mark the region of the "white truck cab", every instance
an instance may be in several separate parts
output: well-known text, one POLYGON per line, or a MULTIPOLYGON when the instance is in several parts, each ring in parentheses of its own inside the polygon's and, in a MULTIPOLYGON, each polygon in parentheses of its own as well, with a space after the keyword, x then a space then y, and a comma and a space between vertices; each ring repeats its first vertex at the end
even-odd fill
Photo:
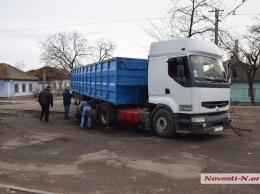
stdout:
POLYGON ((148 71, 148 89, 149 103, 154 107, 150 117, 150 124, 159 136, 168 137, 175 135, 175 133, 206 133, 222 130, 228 126, 230 119, 228 114, 230 98, 230 85, 227 73, 221 61, 221 55, 217 46, 209 42, 205 41, 188 38, 180 39, 152 43, 150 49, 148 71))

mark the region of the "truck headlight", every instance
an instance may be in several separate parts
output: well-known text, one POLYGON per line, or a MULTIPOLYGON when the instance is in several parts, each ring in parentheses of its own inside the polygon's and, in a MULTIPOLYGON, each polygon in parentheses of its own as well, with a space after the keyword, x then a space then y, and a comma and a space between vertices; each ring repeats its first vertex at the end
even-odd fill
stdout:
POLYGON ((191 120, 191 122, 195 123, 202 122, 206 122, 206 119, 203 117, 192 117, 191 120))

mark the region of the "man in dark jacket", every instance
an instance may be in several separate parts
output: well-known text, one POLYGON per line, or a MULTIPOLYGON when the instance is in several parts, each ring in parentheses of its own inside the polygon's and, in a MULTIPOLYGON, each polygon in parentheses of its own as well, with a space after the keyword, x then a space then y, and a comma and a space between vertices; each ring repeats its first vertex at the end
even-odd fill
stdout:
POLYGON ((71 102, 71 100, 70 87, 68 86, 64 89, 63 93, 63 97, 64 113, 64 118, 65 120, 68 119, 68 115, 71 102))
POLYGON ((40 104, 42 110, 40 116, 39 120, 40 119, 41 121, 45 114, 45 122, 48 122, 49 120, 49 108, 50 106, 53 107, 53 96, 51 91, 51 87, 49 86, 48 86, 43 90, 41 91, 38 97, 38 101, 40 104))

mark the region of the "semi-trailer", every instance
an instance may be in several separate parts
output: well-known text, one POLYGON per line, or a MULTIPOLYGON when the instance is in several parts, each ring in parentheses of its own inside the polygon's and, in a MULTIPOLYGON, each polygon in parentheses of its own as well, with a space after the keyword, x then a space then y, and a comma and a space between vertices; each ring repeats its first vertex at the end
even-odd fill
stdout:
POLYGON ((206 41, 188 38, 157 42, 151 44, 148 59, 143 59, 118 57, 72 69, 71 72, 71 89, 74 95, 75 104, 79 104, 81 100, 91 101, 95 111, 96 117, 102 126, 108 126, 117 121, 128 124, 137 125, 141 128, 154 132, 159 136, 169 138, 174 136, 178 133, 191 134, 206 133, 220 131, 227 128, 231 120, 228 112, 230 104, 230 78, 228 68, 225 68, 221 60, 222 58, 218 47, 212 43, 206 41))

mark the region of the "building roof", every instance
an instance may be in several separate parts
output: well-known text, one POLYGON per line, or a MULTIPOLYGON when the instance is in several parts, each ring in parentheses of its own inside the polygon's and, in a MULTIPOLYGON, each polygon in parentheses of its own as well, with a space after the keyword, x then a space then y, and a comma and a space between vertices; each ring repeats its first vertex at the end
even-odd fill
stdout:
POLYGON ((70 78, 70 74, 66 71, 62 69, 58 68, 51 67, 47 66, 45 66, 41 68, 40 69, 28 71, 27 73, 35 76, 40 80, 43 80, 43 74, 45 70, 46 76, 46 80, 47 82, 55 80, 69 80, 70 78))
POLYGON ((0 63, 0 79, 7 80, 23 80, 38 81, 38 78, 32 75, 26 73, 8 64, 4 63, 0 63))
MULTIPOLYGON (((223 62, 225 63, 229 63, 230 65, 230 67, 237 67, 238 75, 238 77, 234 80, 243 82, 245 81, 247 82, 248 80, 246 72, 246 66, 247 66, 249 65, 245 63, 240 61, 241 60, 237 60, 237 59, 232 57, 232 58, 227 61, 223 62)), ((256 72, 255 77, 255 81, 260 81, 260 67, 256 72)))

